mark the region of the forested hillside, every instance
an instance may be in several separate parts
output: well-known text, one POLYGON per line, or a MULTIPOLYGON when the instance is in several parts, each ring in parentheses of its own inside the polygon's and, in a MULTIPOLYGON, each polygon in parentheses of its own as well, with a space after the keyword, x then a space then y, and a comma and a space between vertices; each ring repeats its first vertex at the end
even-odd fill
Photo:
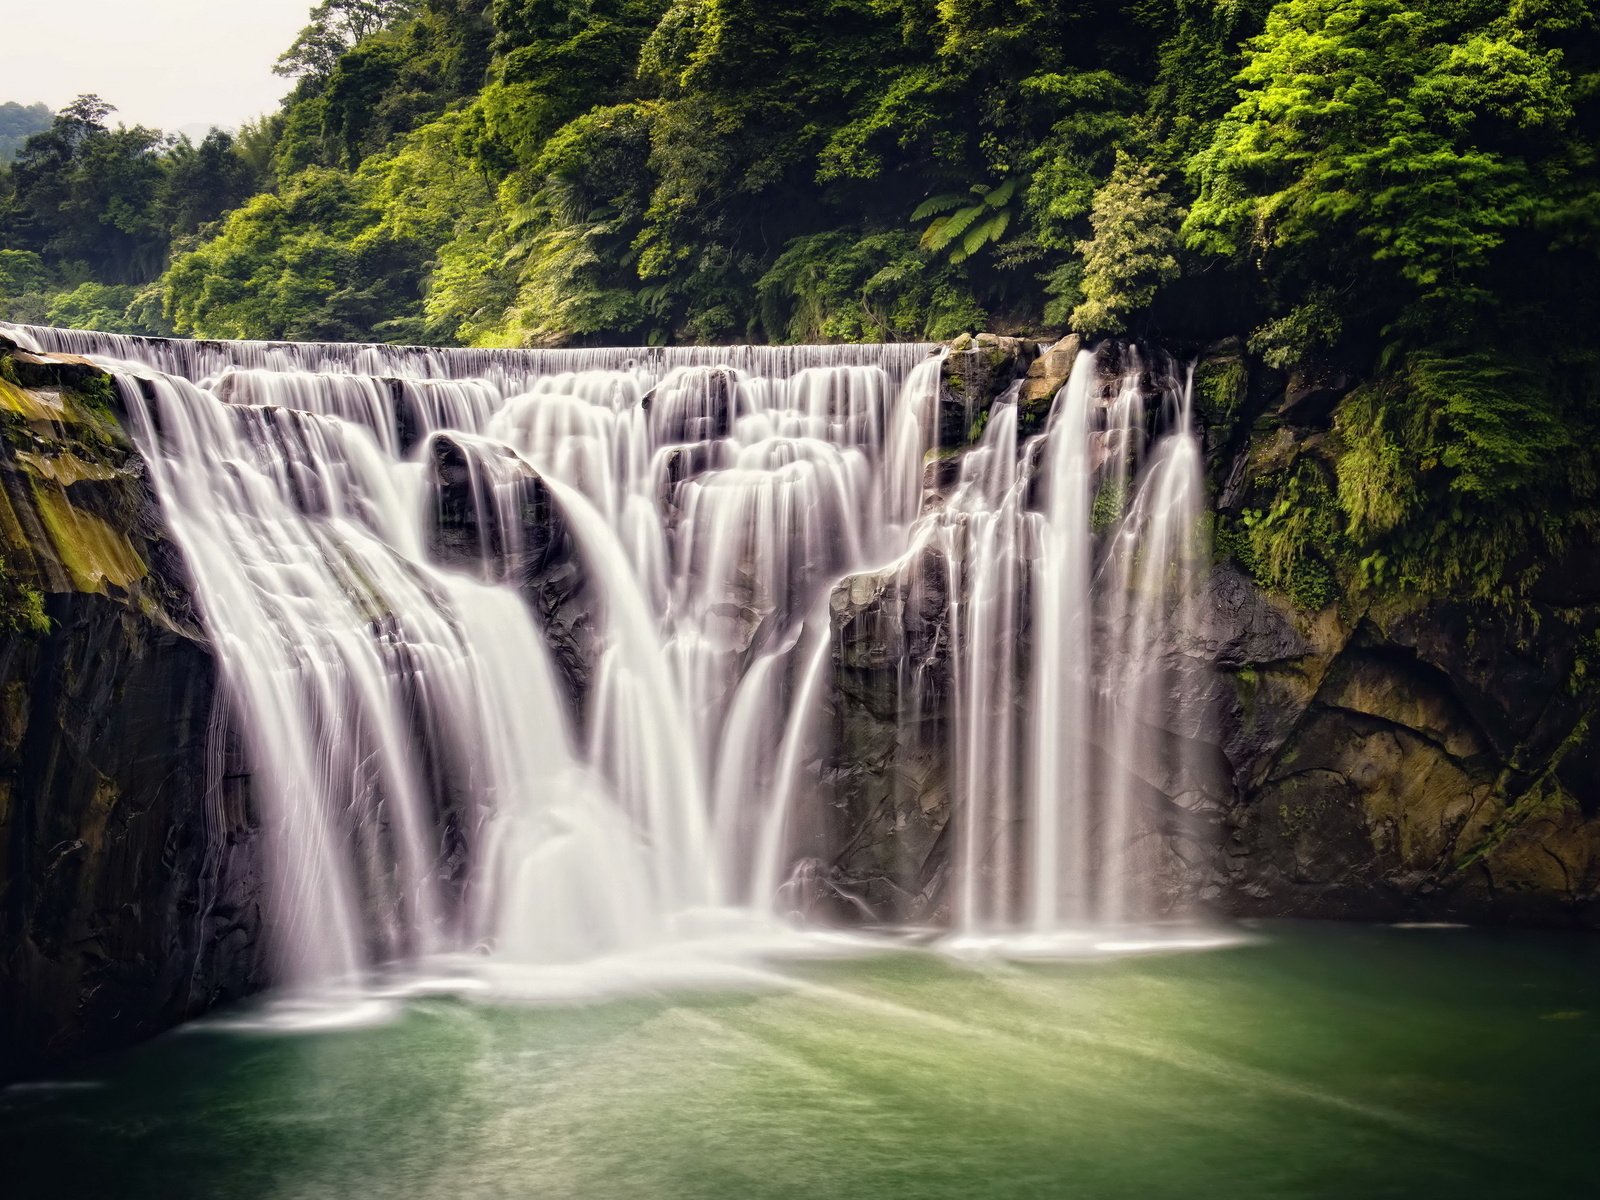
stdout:
MULTIPOLYGON (((294 86, 280 113, 197 147, 119 126, 89 97, 28 143, 0 186, 0 298, 15 318, 209 337, 352 339, 493 345, 946 338, 963 331, 1126 333, 1184 348, 1238 335, 1251 368, 1303 368, 1360 383, 1333 413, 1334 449, 1289 463, 1250 518, 1221 536, 1267 580, 1325 599, 1329 580, 1493 592, 1594 521, 1600 248, 1600 30, 1585 0, 591 0, 324 0, 280 66, 294 86)), ((1243 369, 1204 381, 1207 418, 1224 438, 1246 386, 1243 369)))
POLYGON ((45 104, 39 103, 25 105, 13 101, 0 104, 0 165, 13 159, 29 137, 48 128, 52 122, 53 115, 45 104))

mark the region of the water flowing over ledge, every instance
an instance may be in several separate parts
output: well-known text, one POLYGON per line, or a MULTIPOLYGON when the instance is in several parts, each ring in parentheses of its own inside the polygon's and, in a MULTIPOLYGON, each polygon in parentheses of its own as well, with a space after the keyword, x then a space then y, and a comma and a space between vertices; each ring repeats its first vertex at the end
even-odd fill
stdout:
POLYGON ((926 751, 945 763, 949 781, 944 917, 958 952, 1070 953, 1152 945, 1139 926, 1189 915, 1154 886, 1177 814, 1153 811, 1144 792, 1191 769, 1159 718, 1191 682, 1163 649, 1191 615, 1203 488, 1186 371, 1126 350, 1111 364, 1081 352, 1042 429, 1023 431, 1016 390, 958 416, 952 445, 943 351, 920 345, 495 351, 173 341, 24 328, 17 339, 41 351, 88 355, 114 371, 153 485, 184 556, 250 750, 274 864, 273 932, 286 981, 359 981, 377 966, 487 949, 500 970, 559 972, 581 962, 646 961, 659 947, 793 941, 791 927, 816 901, 815 829, 828 819, 822 703, 845 624, 907 620, 906 607, 930 610, 936 630, 929 646, 904 645, 895 670, 910 709, 942 711, 926 751), (863 586, 898 598, 864 615, 847 602, 863 586))

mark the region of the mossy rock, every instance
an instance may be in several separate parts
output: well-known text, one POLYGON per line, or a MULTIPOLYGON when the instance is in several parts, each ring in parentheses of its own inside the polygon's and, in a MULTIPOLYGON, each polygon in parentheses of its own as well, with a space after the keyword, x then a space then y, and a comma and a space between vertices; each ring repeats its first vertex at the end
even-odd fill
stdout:
POLYGON ((953 448, 974 443, 981 437, 990 409, 1022 379, 1038 355, 1038 344, 1025 339, 985 333, 976 336, 964 335, 951 343, 942 368, 937 443, 942 448, 953 448))

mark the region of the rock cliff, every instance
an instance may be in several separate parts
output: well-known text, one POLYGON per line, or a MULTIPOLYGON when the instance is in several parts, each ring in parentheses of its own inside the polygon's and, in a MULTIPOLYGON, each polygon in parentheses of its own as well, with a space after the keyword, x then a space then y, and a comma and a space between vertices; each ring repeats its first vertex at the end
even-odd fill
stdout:
MULTIPOLYGON (((1294 467, 1328 454, 1329 414, 1348 380, 1267 372, 1232 344, 1204 355, 1195 376, 1217 514, 1217 554, 1200 598, 1201 619, 1160 651, 1196 683, 1167 715, 1165 733, 1190 743, 1190 777, 1150 781, 1145 803, 1173 812, 1161 888, 1171 902, 1232 914, 1600 924, 1600 586, 1592 547, 1579 547, 1518 602, 1355 594, 1306 569, 1270 577, 1236 533, 1294 467)), ((30 354, 0 339, 0 1080, 134 1040, 263 986, 269 976, 261 934, 263 867, 247 772, 185 584, 185 572, 122 424, 112 381, 81 358, 30 354)), ((951 733, 950 570, 932 543, 913 574, 888 571, 845 578, 832 593, 833 656, 819 760, 826 819, 808 834, 810 905, 847 921, 945 920, 952 803, 944 747, 951 733)), ((548 489, 532 472, 501 478, 514 531, 482 523, 468 497, 473 471, 505 471, 440 435, 425 454, 437 509, 434 554, 515 582, 543 625, 576 704, 584 694, 595 634, 592 594, 548 489)), ((1081 346, 1075 337, 1050 346, 987 335, 952 345, 938 411, 939 445, 925 466, 923 506, 943 504, 997 397, 1016 403, 1022 439, 1039 432, 1081 346)))
POLYGON ((112 380, 82 360, 29 354, 0 339, 0 606, 0 1080, 148 1035, 260 985, 260 874, 247 778, 218 697, 216 672, 185 595, 182 566, 145 484, 141 461, 119 423, 112 380))
MULTIPOLYGON (((1163 862, 1171 901, 1229 914, 1403 920, 1492 920, 1600 926, 1600 681, 1595 678, 1600 597, 1580 548, 1546 574, 1536 594, 1517 603, 1340 593, 1329 580, 1291 576, 1286 586, 1251 577, 1249 553, 1236 553, 1221 532, 1299 457, 1325 454, 1329 414, 1349 380, 1263 371, 1232 344, 1204 355, 1196 375, 1218 516, 1217 556, 1202 593, 1200 627, 1163 652, 1198 680, 1183 710, 1169 713, 1167 734, 1191 739, 1196 773, 1151 798, 1186 809, 1163 862)), ((931 549, 908 583, 893 573, 851 577, 834 592, 835 647, 824 780, 832 795, 830 831, 813 847, 823 909, 851 919, 944 919, 951 785, 940 746, 950 722, 948 633, 943 626, 950 572, 931 549)), ((1080 347, 1075 337, 1048 348, 988 335, 953 345, 940 413, 958 408, 970 427, 1000 395, 1032 407, 1035 430, 1080 347)), ((949 432, 926 476, 925 506, 937 504, 972 436, 949 432)))

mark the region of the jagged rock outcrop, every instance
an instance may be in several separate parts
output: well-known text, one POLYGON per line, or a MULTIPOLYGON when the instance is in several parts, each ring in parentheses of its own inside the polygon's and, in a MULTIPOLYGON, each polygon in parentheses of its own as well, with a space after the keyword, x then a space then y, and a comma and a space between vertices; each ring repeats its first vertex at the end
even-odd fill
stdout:
POLYGON ((821 782, 830 798, 830 818, 822 844, 816 847, 813 877, 826 910, 848 921, 862 918, 930 923, 943 913, 951 800, 945 743, 949 735, 950 648, 947 621, 949 579, 946 561, 936 549, 928 548, 912 574, 893 569, 850 577, 836 587, 829 601, 835 631, 832 679, 824 720, 828 749, 821 782))
POLYGON ((0 623, 0 1080, 135 1040, 259 987, 264 975, 260 914, 262 874, 247 778, 218 699, 217 668, 194 621, 177 552, 165 536, 138 457, 118 423, 111 380, 84 360, 28 354, 0 340, 0 537, 4 562, 0 623))
POLYGON ((581 711, 589 684, 588 673, 595 656, 595 613, 576 546, 558 501, 540 474, 508 449, 481 441, 467 443, 443 433, 432 436, 426 458, 432 506, 429 547, 434 560, 494 580, 512 582, 529 606, 561 672, 575 711, 581 711))
POLYGON ((943 366, 935 442, 941 450, 957 449, 977 439, 991 406, 1002 397, 1014 400, 1039 355, 1038 344, 1026 339, 987 334, 964 335, 951 343, 943 366))

